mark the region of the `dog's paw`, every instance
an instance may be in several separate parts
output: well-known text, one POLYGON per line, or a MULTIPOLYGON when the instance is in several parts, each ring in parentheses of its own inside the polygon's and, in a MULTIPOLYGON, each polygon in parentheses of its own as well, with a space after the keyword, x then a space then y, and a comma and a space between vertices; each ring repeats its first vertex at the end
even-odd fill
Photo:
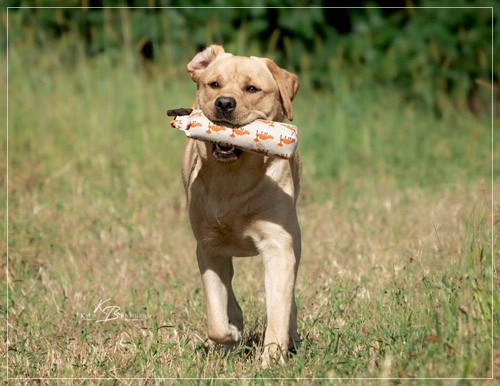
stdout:
POLYGON ((242 332, 235 325, 229 324, 225 329, 221 328, 209 330, 209 338, 216 343, 223 345, 223 346, 238 345, 242 338, 242 332))
POLYGON ((242 338, 242 330, 236 326, 231 323, 230 322, 229 327, 230 331, 233 338, 233 343, 228 344, 231 345, 232 345, 236 347, 241 342, 242 338))
POLYGON ((281 365, 285 364, 285 359, 283 351, 278 345, 274 344, 270 344, 264 348, 264 352, 261 356, 261 368, 266 369, 273 365, 281 365))

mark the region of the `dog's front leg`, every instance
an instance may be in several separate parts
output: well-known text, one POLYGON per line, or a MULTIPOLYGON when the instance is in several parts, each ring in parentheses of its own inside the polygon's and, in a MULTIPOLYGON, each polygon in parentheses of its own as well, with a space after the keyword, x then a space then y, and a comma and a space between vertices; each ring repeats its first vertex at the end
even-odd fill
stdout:
POLYGON ((243 314, 236 300, 232 289, 231 282, 234 273, 231 256, 222 256, 211 254, 199 245, 197 246, 197 255, 198 263, 202 278, 205 295, 208 326, 208 335, 210 339, 217 343, 224 345, 226 349, 233 347, 238 344, 242 337, 243 323, 243 314))
POLYGON ((263 238, 260 248, 263 256, 265 272, 265 289, 266 295, 267 321, 264 344, 264 352, 262 358, 262 367, 267 368, 273 359, 283 363, 283 355, 289 349, 298 344, 297 325, 297 312, 294 294, 295 281, 300 259, 300 230, 297 223, 292 232, 287 232, 279 224, 270 224, 266 229, 271 230, 269 239, 263 238))

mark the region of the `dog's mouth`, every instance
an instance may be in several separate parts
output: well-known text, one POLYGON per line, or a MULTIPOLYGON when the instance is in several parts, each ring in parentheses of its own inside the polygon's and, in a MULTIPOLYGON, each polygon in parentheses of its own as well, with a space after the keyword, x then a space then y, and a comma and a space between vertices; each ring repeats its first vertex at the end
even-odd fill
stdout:
POLYGON ((241 150, 233 146, 226 146, 217 144, 213 144, 213 155, 217 161, 226 163, 235 161, 238 159, 242 152, 241 150))

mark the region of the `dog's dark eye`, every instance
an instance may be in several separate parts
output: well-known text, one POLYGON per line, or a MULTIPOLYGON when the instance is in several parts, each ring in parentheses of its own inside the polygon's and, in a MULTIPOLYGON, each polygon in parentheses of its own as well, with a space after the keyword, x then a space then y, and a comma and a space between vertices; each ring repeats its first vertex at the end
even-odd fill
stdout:
POLYGON ((220 87, 220 86, 218 82, 214 81, 212 82, 211 82, 208 84, 210 88, 215 89, 221 88, 220 87))
POLYGON ((261 90, 256 87, 252 85, 248 85, 250 86, 246 86, 245 91, 249 92, 250 93, 255 93, 261 90))

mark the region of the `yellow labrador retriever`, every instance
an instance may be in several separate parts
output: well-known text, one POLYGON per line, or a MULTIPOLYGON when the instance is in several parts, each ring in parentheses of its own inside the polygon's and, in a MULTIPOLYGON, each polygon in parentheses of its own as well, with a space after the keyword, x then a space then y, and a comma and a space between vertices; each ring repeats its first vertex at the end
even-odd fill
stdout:
MULTIPOLYGON (((182 175, 187 198, 190 221, 197 244, 196 253, 205 293, 209 338, 229 349, 241 342, 243 327, 243 314, 233 292, 231 284, 233 273, 232 257, 262 255, 264 260, 267 320, 262 361, 264 367, 268 366, 273 358, 283 361, 282 353, 298 345, 297 314, 294 291, 301 250, 301 236, 296 211, 296 203, 299 191, 300 163, 298 152, 289 160, 265 156, 188 138, 182 165, 182 175)), ((211 121, 229 126, 243 126, 259 118, 277 121, 292 120, 292 101, 298 90, 298 79, 296 75, 278 67, 272 60, 264 58, 236 56, 225 52, 221 46, 213 45, 196 55, 186 67, 191 77, 198 86, 194 108, 201 109, 211 121)))

